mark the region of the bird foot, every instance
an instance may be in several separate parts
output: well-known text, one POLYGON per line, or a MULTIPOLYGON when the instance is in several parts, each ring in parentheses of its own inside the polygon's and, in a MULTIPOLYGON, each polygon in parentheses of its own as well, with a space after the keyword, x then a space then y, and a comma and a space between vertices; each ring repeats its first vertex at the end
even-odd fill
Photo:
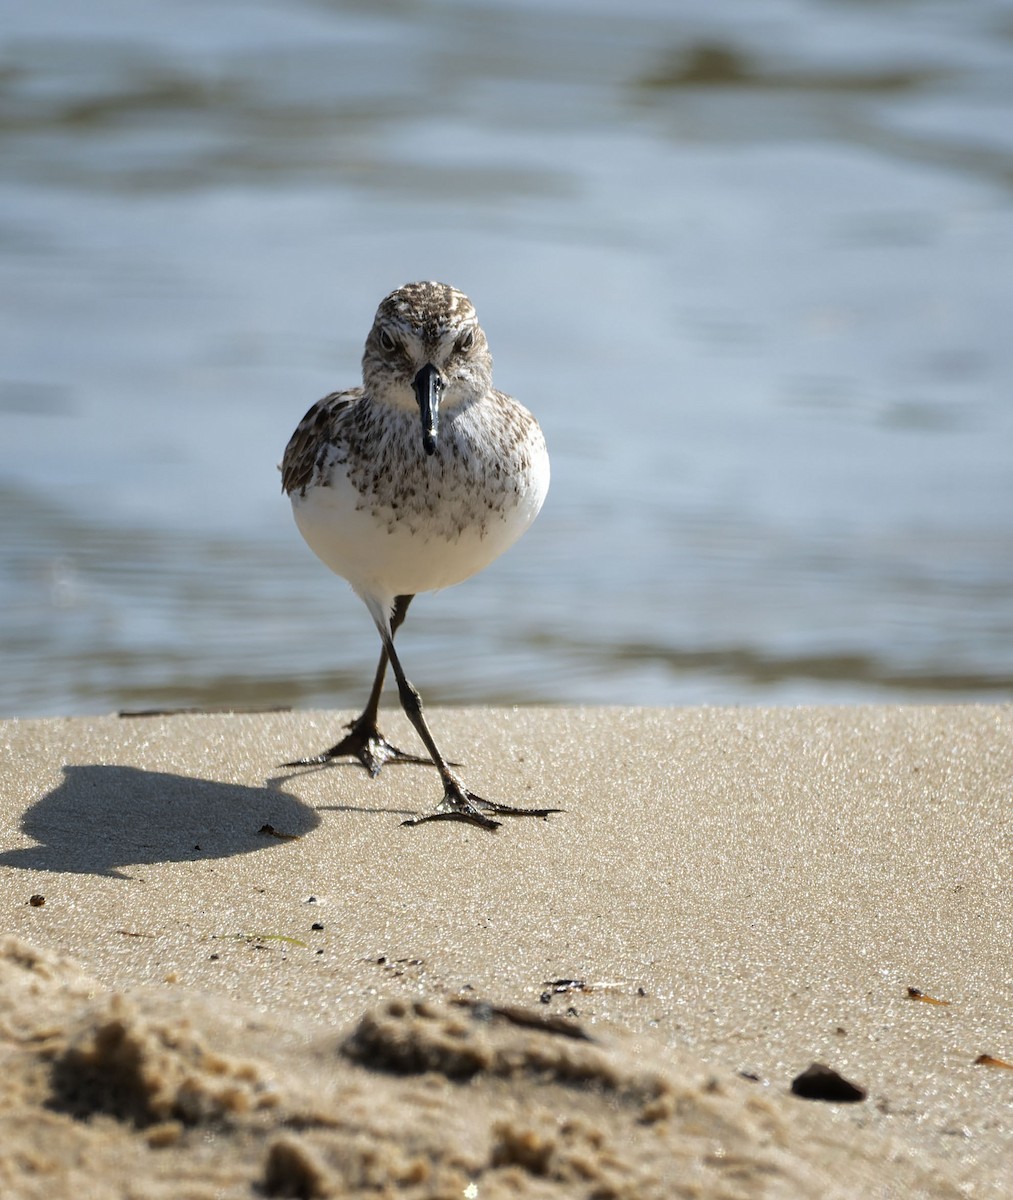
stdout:
POLYGON ((405 820, 401 824, 407 826, 414 826, 432 821, 447 820, 467 822, 488 830, 496 830, 502 823, 488 814, 496 814, 511 817, 537 817, 545 819, 551 814, 565 811, 557 808, 528 809, 483 799, 460 786, 447 785, 442 802, 432 812, 405 820))
POLYGON ((325 764, 341 757, 352 757, 358 760, 374 779, 387 762, 398 762, 431 765, 431 758, 411 754, 400 749, 389 742, 379 731, 375 722, 366 720, 361 716, 347 726, 350 732, 335 745, 318 755, 280 764, 285 767, 299 767, 325 764))

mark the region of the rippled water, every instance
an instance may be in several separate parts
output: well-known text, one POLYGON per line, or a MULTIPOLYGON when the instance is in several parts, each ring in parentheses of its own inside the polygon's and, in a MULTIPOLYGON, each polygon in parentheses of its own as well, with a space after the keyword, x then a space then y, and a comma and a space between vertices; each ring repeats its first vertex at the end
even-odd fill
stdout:
POLYGON ((472 294, 497 359, 497 383, 538 413, 554 456, 551 498, 529 536, 495 566, 462 587, 418 601, 402 636, 404 663, 429 700, 678 703, 1006 697, 1013 688, 1013 16, 1011 4, 760 0, 704 6, 686 1, 330 3, 54 0, 7 11, 0 35, 0 407, 0 712, 25 715, 168 705, 359 704, 377 652, 363 607, 300 543, 274 470, 293 425, 318 395, 356 381, 363 339, 380 296, 409 278, 445 278, 472 294))

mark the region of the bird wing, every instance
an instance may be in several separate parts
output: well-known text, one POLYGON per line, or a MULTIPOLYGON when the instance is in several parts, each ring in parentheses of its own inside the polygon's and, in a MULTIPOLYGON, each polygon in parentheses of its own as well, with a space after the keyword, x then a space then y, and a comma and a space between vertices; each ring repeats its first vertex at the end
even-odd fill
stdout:
POLYGON ((314 404, 299 423, 286 447, 281 466, 283 492, 290 495, 296 492, 303 493, 312 482, 329 446, 334 442, 338 425, 362 395, 362 388, 354 388, 329 394, 314 404))

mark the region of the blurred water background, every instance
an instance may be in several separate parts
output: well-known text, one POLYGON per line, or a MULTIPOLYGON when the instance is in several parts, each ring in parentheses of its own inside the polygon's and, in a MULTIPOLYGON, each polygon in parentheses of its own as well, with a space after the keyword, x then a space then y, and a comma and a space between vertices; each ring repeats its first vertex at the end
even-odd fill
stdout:
POLYGON ((553 488, 538 523, 513 551, 468 584, 417 602, 400 640, 406 667, 430 702, 786 703, 1010 698, 1013 682, 1013 8, 1006 0, 728 0, 398 0, 158 0, 3 0, 0 24, 0 710, 5 715, 72 714, 154 706, 361 705, 378 644, 363 606, 301 543, 275 468, 293 426, 320 394, 358 381, 362 343, 380 297, 411 278, 446 279, 472 295, 496 357, 496 381, 538 414, 553 453, 553 488))

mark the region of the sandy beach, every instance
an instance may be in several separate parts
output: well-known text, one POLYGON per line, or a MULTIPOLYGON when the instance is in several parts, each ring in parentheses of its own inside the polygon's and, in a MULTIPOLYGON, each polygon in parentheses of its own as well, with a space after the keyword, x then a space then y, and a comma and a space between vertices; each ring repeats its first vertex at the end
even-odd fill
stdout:
MULTIPOLYGON (((374 781, 357 764, 284 771, 276 763, 329 746, 350 714, 324 712, 7 721, 2 723, 0 890, 5 913, 0 953, 0 1196, 19 1198, 332 1196, 465 1197, 1006 1197, 1013 1193, 1013 882, 1010 826, 1013 706, 812 709, 432 709, 433 730, 477 793, 512 803, 565 809, 547 820, 509 821, 496 834, 449 822, 404 829, 399 821, 436 804, 439 781, 428 766, 391 765, 374 781), (817 1062, 859 1089, 852 1102, 800 1098, 791 1082, 817 1062)), ((388 713, 384 731, 405 746, 415 745, 407 721, 388 713)))

